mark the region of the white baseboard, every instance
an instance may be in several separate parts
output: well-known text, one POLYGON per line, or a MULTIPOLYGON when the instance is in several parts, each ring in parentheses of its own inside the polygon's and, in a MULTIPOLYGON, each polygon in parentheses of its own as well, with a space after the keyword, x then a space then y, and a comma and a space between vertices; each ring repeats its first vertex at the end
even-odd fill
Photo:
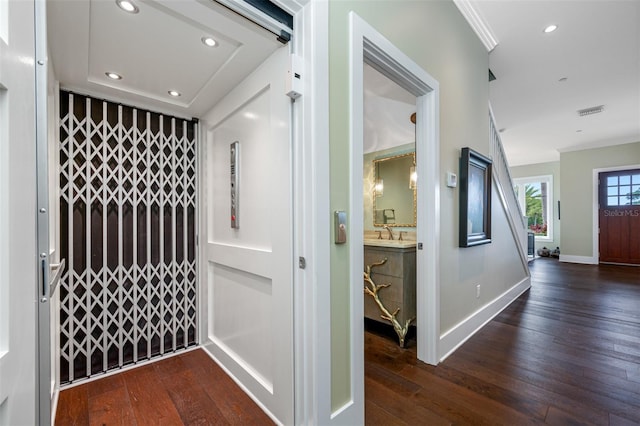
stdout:
POLYGON ((565 255, 561 254, 559 260, 561 262, 575 263, 584 264, 599 264, 598 259, 591 256, 581 256, 565 255))
POLYGON ((57 408, 59 397, 59 388, 58 388, 54 386, 52 393, 51 406, 51 426, 55 426, 55 420, 57 412, 57 408))
MULTIPOLYGON (((352 417, 345 413, 356 408, 353 400, 352 399, 331 414, 331 419, 332 425, 340 425, 344 424, 344 418, 349 419, 352 417)), ((350 423, 345 423, 348 424, 350 423)))
POLYGON ((526 277, 510 289, 445 333, 440 338, 439 349, 439 359, 441 363, 445 359, 479 330, 490 321, 523 293, 530 288, 531 282, 530 277, 526 277))

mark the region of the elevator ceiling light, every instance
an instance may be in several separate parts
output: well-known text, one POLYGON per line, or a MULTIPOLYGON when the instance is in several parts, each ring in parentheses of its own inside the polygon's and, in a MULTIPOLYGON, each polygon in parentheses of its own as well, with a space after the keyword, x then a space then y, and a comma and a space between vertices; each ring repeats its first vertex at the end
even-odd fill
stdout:
POLYGON ((122 78, 122 76, 114 72, 106 72, 105 75, 111 79, 116 80, 121 80, 122 78))
POLYGON ((129 13, 138 13, 139 11, 138 7, 130 1, 128 0, 116 0, 116 4, 123 10, 129 13))
POLYGON ((182 96, 181 95, 181 93, 177 91, 173 90, 169 90, 168 92, 171 96, 176 97, 182 96))
POLYGON ((217 47, 218 45, 217 41, 211 37, 205 36, 201 38, 201 40, 203 44, 204 44, 208 47, 217 47))
POLYGON ((558 26, 554 24, 552 24, 548 26, 543 30, 544 32, 545 33, 550 33, 554 31, 558 28, 558 26))

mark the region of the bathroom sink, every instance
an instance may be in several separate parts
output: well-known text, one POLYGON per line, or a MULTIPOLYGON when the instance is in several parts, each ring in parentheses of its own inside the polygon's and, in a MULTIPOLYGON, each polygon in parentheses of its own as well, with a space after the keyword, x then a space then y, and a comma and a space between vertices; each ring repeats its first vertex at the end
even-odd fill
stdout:
POLYGON ((408 240, 396 240, 374 239, 364 239, 364 245, 371 246, 381 247, 400 248, 405 248, 416 247, 416 241, 408 240))

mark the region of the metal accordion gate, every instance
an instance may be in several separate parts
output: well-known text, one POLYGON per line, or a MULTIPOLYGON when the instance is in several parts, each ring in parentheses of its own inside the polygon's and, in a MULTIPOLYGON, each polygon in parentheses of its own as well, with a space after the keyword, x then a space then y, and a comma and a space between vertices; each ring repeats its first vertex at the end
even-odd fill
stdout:
POLYGON ((60 285, 60 379, 62 384, 74 382, 195 345, 197 338, 196 243, 196 143, 197 123, 67 92, 60 92, 60 223, 61 258, 66 258, 68 267, 60 285))

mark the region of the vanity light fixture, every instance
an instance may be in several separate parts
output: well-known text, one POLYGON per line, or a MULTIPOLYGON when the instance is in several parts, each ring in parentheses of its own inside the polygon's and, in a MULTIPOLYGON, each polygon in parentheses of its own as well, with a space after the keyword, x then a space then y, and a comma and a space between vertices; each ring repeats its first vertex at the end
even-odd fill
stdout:
POLYGON ((377 179, 375 183, 375 188, 374 186, 375 192, 375 196, 378 197, 382 196, 383 195, 384 187, 383 179, 377 179))
POLYGON ((135 14, 139 12, 139 8, 132 2, 129 0, 116 0, 116 5, 117 3, 118 7, 127 12, 135 14))
POLYGON ((122 76, 114 72, 106 72, 105 75, 109 78, 113 80, 121 80, 122 78, 122 76))
POLYGON ((558 27, 557 25, 553 24, 550 25, 544 28, 543 32, 546 33, 550 33, 555 31, 558 27))
POLYGON ((214 39, 211 37, 207 36, 203 36, 201 39, 202 42, 205 46, 213 48, 218 46, 218 42, 214 39))
POLYGON ((170 95, 173 97, 177 97, 181 96, 181 93, 177 91, 173 90, 169 90, 168 93, 170 95))
POLYGON ((410 171, 409 188, 412 189, 416 189, 417 178, 416 167, 415 165, 414 165, 410 167, 410 171))

